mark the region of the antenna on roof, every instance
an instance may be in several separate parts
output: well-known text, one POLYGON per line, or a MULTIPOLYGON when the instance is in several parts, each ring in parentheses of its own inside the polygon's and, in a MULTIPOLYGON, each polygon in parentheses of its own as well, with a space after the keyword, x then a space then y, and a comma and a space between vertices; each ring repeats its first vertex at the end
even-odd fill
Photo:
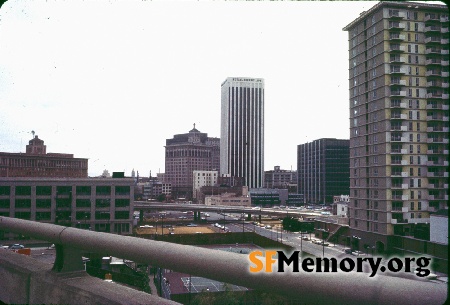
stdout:
POLYGON ((31 132, 33 136, 33 139, 35 135, 35 131, 33 129, 31 132))

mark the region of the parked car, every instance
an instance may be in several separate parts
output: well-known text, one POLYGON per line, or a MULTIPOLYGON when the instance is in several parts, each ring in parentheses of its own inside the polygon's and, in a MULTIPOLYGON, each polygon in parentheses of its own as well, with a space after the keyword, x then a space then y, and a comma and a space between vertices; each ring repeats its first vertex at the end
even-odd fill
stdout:
POLYGON ((24 247, 24 245, 18 244, 12 244, 14 245, 10 245, 8 248, 8 249, 13 250, 23 249, 24 247))
POLYGON ((271 229, 273 227, 269 225, 266 225, 265 228, 267 229, 271 229))
POLYGON ((349 247, 348 249, 344 249, 344 253, 349 254, 353 253, 352 252, 352 251, 349 247))
POLYGON ((359 256, 364 255, 364 252, 357 250, 353 251, 350 253, 355 256, 359 256))

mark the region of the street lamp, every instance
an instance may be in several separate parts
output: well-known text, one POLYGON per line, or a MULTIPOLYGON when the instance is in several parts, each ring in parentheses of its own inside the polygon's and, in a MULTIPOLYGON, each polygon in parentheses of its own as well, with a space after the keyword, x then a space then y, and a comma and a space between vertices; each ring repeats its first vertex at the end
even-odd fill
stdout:
POLYGON ((303 233, 301 230, 301 237, 300 235, 301 243, 301 254, 302 252, 302 245, 303 237, 303 233))

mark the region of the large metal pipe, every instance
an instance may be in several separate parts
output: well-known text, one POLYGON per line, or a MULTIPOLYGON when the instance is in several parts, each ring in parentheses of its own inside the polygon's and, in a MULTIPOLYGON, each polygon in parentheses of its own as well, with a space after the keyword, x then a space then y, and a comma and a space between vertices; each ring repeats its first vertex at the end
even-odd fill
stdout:
POLYGON ((299 303, 310 304, 443 304, 447 295, 447 285, 412 280, 386 276, 376 276, 371 279, 367 273, 310 273, 302 272, 296 273, 289 271, 282 273, 249 273, 250 261, 246 255, 217 250, 130 237, 90 231, 5 217, 0 217, 0 229, 7 230, 28 236, 49 241, 53 243, 132 260, 203 277, 287 296, 294 299, 299 303))

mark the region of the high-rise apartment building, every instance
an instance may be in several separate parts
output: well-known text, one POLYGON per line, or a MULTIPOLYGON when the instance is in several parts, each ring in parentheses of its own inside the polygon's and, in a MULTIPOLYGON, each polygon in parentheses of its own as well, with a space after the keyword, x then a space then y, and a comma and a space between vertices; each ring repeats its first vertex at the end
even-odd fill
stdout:
POLYGON ((192 198, 193 185, 193 172, 196 170, 210 171, 211 170, 218 170, 220 165, 220 139, 209 137, 206 133, 202 133, 196 129, 194 123, 194 128, 187 133, 183 134, 174 135, 173 139, 167 139, 165 149, 165 174, 164 181, 172 183, 172 193, 175 198, 182 197, 192 198))
POLYGON ((298 193, 303 194, 305 203, 322 204, 329 204, 333 203, 333 197, 342 194, 348 194, 349 190, 349 140, 325 138, 308 143, 298 145, 297 150, 298 193))
POLYGON ((229 77, 221 84, 221 129, 220 174, 243 178, 245 187, 253 188, 258 188, 263 186, 264 173, 264 79, 258 78, 245 78, 229 77))
POLYGON ((430 213, 447 208, 448 192, 449 94, 449 45, 448 10, 447 6, 423 3, 382 1, 343 28, 349 35, 350 129, 350 227, 366 240, 367 244, 375 244, 379 252, 384 250, 392 235, 409 236, 426 239, 429 234, 430 213))

